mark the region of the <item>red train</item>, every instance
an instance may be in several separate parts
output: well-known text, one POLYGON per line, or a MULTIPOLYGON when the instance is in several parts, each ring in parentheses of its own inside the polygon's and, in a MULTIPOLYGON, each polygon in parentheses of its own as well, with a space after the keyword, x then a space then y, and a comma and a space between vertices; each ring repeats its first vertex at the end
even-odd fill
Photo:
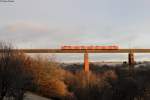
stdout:
POLYGON ((61 49, 68 50, 79 49, 83 49, 96 50, 114 50, 119 49, 119 47, 114 45, 110 46, 62 46, 61 49))

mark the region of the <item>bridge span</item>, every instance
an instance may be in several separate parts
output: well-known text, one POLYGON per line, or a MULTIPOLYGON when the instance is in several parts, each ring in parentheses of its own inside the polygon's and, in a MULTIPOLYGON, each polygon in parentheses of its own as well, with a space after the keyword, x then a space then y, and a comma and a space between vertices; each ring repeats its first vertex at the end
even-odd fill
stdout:
MULTIPOLYGON (((94 50, 90 49, 92 50, 88 49, 73 49, 69 50, 57 49, 13 49, 13 51, 21 51, 25 53, 88 53, 86 52, 91 53, 131 53, 129 52, 138 53, 150 53, 150 49, 120 49, 112 50, 114 49, 110 50, 104 49, 105 50, 96 49, 94 50)), ((2 48, 1 50, 0 48, 0 53, 3 52, 2 48)))
MULTIPOLYGON (((126 53, 128 54, 128 58, 129 68, 130 69, 132 70, 135 63, 134 57, 134 53, 150 53, 150 49, 102 49, 104 50, 100 49, 12 49, 12 51, 16 52, 21 51, 19 52, 30 53, 84 53, 84 70, 85 72, 89 72, 89 64, 88 57, 88 53, 126 53)), ((0 49, 0 53, 4 52, 3 51, 3 49, 0 49)))

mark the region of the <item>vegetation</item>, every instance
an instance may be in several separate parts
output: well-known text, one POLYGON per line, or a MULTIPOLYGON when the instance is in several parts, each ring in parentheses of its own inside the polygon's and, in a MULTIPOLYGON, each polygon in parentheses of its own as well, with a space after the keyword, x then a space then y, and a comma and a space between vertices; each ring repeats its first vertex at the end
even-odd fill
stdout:
POLYGON ((1 43, 0 45, 0 49, 4 50, 2 51, 4 52, 0 54, 0 100, 4 100, 4 98, 8 98, 9 99, 14 98, 16 100, 22 100, 25 92, 30 86, 32 78, 32 75, 31 70, 30 70, 26 68, 30 67, 29 60, 29 58, 22 53, 20 52, 13 52, 11 49, 11 45, 5 44, 6 43, 1 43))
MULTIPOLYGON (((2 43, 1 42, 0 47, 3 51, 3 53, 0 53, 0 100, 4 100, 5 97, 9 100, 23 100, 24 94, 25 92, 30 91, 36 93, 40 95, 45 96, 54 100, 150 100, 150 67, 149 65, 136 68, 131 76, 127 68, 127 63, 120 66, 113 67, 105 65, 100 67, 101 66, 90 64, 90 66, 92 71, 90 73, 86 73, 78 70, 77 71, 67 70, 67 68, 70 68, 69 66, 64 68, 62 66, 60 63, 52 59, 47 59, 40 57, 32 58, 28 56, 21 52, 12 52, 12 46, 8 44, 2 43)), ((75 67, 79 66, 80 70, 82 65, 72 64, 71 68, 75 67)))

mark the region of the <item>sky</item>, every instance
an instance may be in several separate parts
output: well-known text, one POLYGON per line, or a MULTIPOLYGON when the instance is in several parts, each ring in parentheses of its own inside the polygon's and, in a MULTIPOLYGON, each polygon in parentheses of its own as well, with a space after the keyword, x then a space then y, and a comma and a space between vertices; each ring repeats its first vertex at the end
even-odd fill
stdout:
MULTIPOLYGON (((150 32, 150 0, 14 0, 14 2, 0 2, 0 41, 12 42, 17 48, 59 48, 63 45, 117 45, 121 48, 150 48, 149 42, 150 32)), ((108 60, 106 59, 112 60, 115 58, 117 60, 123 59, 121 60, 127 59, 127 55, 119 54, 91 54, 91 58, 97 60, 97 59, 102 60, 108 60)), ((60 54, 58 58, 61 60, 65 58, 68 62, 70 59, 77 60, 84 58, 82 54, 75 55, 69 54, 68 58, 65 57, 65 54, 60 54)), ((149 53, 145 55, 137 55, 137 59, 144 59, 148 60, 150 57, 149 53)))

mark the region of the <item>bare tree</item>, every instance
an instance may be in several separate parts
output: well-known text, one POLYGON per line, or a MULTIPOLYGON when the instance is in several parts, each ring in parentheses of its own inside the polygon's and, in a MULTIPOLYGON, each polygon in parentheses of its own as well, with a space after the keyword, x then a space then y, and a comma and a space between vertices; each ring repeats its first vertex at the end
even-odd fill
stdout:
POLYGON ((22 100, 24 95, 25 90, 28 85, 31 81, 32 77, 30 76, 32 75, 27 68, 31 64, 28 62, 30 62, 29 58, 24 55, 23 53, 19 52, 13 52, 12 50, 12 46, 9 44, 4 43, 0 43, 0 49, 4 52, 0 53, 0 100, 4 100, 4 98, 14 98, 16 100, 22 100))

